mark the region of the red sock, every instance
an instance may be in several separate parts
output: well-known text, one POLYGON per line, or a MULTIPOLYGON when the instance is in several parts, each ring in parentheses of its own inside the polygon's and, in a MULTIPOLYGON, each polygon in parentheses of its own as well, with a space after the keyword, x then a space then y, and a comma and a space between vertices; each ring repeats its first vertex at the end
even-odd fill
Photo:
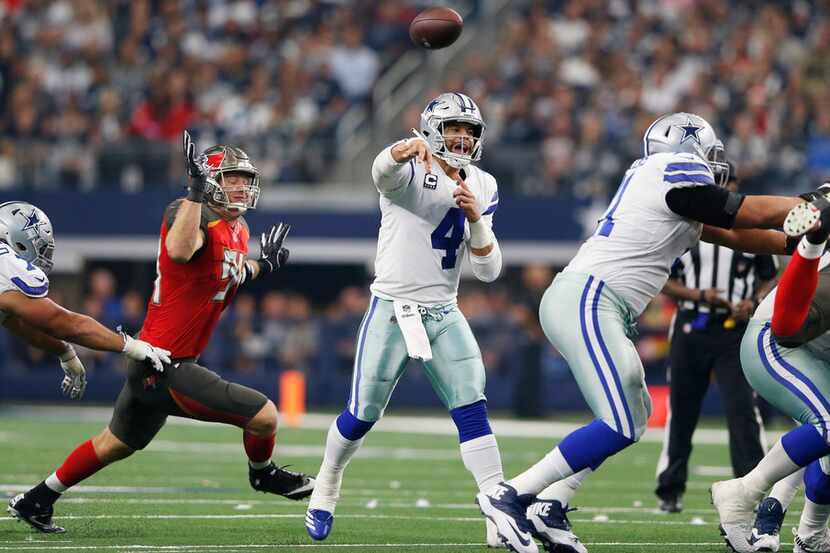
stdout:
POLYGON ((776 294, 771 325, 773 333, 776 337, 786 337, 794 335, 802 326, 807 318, 809 310, 818 282, 818 269, 820 257, 813 252, 802 252, 802 243, 793 255, 780 280, 776 294))
POLYGON ((275 444, 275 434, 265 437, 257 436, 247 431, 243 432, 243 442, 246 453, 249 459, 253 463, 263 463, 268 462, 271 458, 275 444))
POLYGON ((88 440, 79 446, 68 456, 60 467, 56 470, 56 476, 64 486, 71 487, 92 475, 105 466, 98 458, 96 454, 91 440, 88 440))

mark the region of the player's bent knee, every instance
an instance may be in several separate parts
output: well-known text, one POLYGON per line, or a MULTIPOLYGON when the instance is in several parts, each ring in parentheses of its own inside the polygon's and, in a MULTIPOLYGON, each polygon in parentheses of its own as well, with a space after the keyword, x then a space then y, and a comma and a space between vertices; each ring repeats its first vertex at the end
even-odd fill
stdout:
POLYGON ((122 441, 117 437, 107 428, 92 439, 93 446, 96 455, 101 462, 107 464, 123 459, 133 454, 135 450, 122 441))
POLYGON ((245 426, 245 430, 257 436, 269 436, 275 434, 277 430, 277 423, 278 417, 276 407, 272 401, 268 400, 264 406, 260 410, 245 426))
POLYGON ((354 441, 363 438, 368 431, 372 428, 376 421, 366 421, 359 419, 353 415, 348 410, 344 410, 336 420, 337 429, 344 438, 354 441))

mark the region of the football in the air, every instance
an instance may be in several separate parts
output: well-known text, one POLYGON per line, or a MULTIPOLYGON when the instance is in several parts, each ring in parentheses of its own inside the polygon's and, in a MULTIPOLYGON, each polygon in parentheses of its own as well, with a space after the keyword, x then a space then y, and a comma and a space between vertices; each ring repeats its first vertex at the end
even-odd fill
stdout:
POLYGON ((416 16, 411 23, 409 29, 410 38, 416 45, 428 49, 439 49, 447 47, 457 40, 463 30, 463 21, 461 17, 455 10, 445 7, 434 7, 423 11, 416 16))

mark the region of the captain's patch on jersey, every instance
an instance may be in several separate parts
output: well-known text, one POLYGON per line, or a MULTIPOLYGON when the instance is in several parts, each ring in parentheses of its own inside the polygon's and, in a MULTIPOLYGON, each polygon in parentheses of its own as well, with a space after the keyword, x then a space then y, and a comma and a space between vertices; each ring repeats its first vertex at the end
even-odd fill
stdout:
POLYGON ((427 189, 434 190, 437 188, 438 182, 438 178, 435 174, 431 173, 426 173, 424 178, 423 187, 427 189))

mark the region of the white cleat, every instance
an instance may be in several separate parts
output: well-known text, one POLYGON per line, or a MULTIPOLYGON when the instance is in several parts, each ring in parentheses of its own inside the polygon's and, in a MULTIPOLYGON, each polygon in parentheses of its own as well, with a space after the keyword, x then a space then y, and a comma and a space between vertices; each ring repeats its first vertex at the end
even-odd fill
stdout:
POLYGON ((749 541, 751 533, 756 502, 747 493, 740 478, 714 483, 710 489, 711 501, 718 513, 720 524, 720 532, 728 546, 737 553, 753 553, 753 548, 749 541))
POLYGON ((830 531, 826 527, 815 533, 803 536, 798 535, 797 530, 793 527, 794 543, 794 548, 793 553, 830 553, 830 531))
POLYGON ((783 225, 783 229, 786 234, 791 237, 797 237, 802 235, 809 231, 819 220, 822 212, 811 203, 804 203, 800 203, 795 206, 788 212, 783 225))
POLYGON ((489 548, 498 549, 504 549, 505 547, 498 535, 498 533, 495 524, 489 519, 485 519, 486 533, 486 543, 489 548))
POLYGON ((750 543, 754 552, 773 553, 777 553, 780 548, 780 536, 777 534, 760 534, 756 528, 753 528, 750 538, 750 543))
POLYGON ((495 525, 499 537, 506 548, 517 553, 538 553, 538 548, 530 533, 529 523, 525 515, 526 505, 519 501, 516 490, 508 484, 503 482, 498 484, 486 493, 479 493, 476 497, 481 513, 495 525))

